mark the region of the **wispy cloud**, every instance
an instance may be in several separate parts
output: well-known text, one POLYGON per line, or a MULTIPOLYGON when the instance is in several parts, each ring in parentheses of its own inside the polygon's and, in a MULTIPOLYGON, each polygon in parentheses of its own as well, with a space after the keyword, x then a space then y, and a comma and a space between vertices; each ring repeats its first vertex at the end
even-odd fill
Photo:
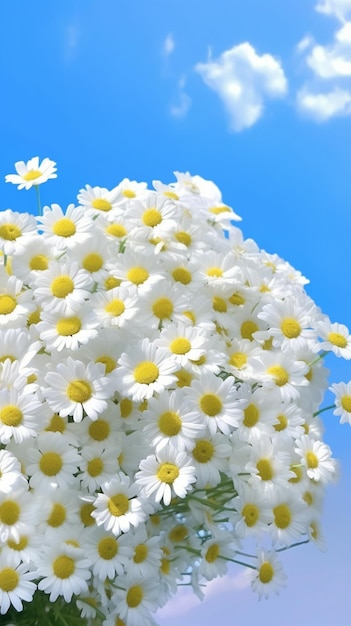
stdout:
POLYGON ((185 92, 186 79, 184 75, 178 82, 177 89, 177 95, 175 99, 174 103, 171 104, 170 108, 170 112, 172 116, 178 118, 185 117, 191 105, 191 99, 189 95, 185 92))
POLYGON ((163 42, 162 49, 164 56, 168 56, 174 51, 175 47, 175 41, 173 36, 172 33, 169 33, 163 42))
POLYGON ((180 587, 177 594, 163 608, 158 611, 157 615, 163 619, 170 617, 174 618, 185 614, 200 604, 206 603, 211 598, 228 592, 235 593, 235 591, 242 591, 250 586, 250 575, 247 570, 243 570, 235 575, 228 575, 214 579, 206 584, 202 589, 204 593, 204 599, 200 601, 190 588, 186 587, 180 587))
POLYGON ((316 10, 324 14, 331 15, 337 17, 340 21, 344 21, 351 12, 351 0, 321 0, 317 3, 316 10))
POLYGON ((63 44, 64 54, 65 61, 68 62, 72 61, 76 55, 79 41, 79 31, 78 27, 74 24, 69 24, 66 28, 64 34, 64 40, 63 44))
MULTIPOLYGON (((345 21, 341 27, 336 30, 332 43, 321 45, 317 43, 310 37, 306 37, 298 44, 297 49, 304 57, 305 63, 310 71, 310 75, 297 93, 297 106, 300 113, 318 122, 326 122, 332 118, 351 115, 351 22, 345 21)), ((328 6, 330 10, 343 3, 330 0, 328 6)), ((347 0, 350 6, 351 8, 351 0, 347 0)), ((323 12, 327 12, 327 6, 323 12)), ((342 2, 346 5, 346 0, 342 2)))
POLYGON ((251 44, 245 42, 223 52, 218 59, 214 61, 210 58, 207 63, 198 63, 194 69, 200 74, 206 84, 218 94, 228 112, 231 130, 238 132, 250 127, 258 121, 263 113, 266 99, 280 98, 287 93, 287 81, 280 62, 269 54, 258 55, 251 44))

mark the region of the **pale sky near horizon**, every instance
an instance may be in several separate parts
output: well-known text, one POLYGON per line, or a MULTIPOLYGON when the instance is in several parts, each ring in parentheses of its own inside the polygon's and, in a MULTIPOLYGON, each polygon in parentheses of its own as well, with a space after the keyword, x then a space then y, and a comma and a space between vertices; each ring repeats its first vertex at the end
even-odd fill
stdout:
MULTIPOLYGON (((0 5, 0 77, 2 89, 0 127, 0 196, 2 209, 35 211, 34 195, 3 183, 5 174, 14 172, 14 163, 37 155, 57 161, 58 178, 42 187, 42 203, 68 205, 86 184, 111 188, 125 177, 150 183, 155 179, 171 183, 174 171, 188 171, 214 181, 223 192, 223 198, 243 219, 239 226, 265 250, 278 253, 311 280, 306 290, 331 319, 351 327, 350 297, 351 233, 351 0, 167 0, 60 0, 59 4, 40 0, 10 2, 5 0, 0 5)), ((211 626, 220 619, 221 626, 292 625, 316 623, 320 626, 349 626, 349 565, 351 557, 348 516, 351 505, 351 429, 330 413, 323 415, 326 430, 325 438, 340 461, 340 481, 328 489, 323 518, 327 552, 322 553, 313 545, 285 552, 283 559, 289 586, 267 601, 257 602, 240 567, 231 568, 228 576, 212 583, 202 605, 184 590, 157 616, 160 626, 211 626)), ((351 380, 351 364, 330 358, 330 383, 351 380)))

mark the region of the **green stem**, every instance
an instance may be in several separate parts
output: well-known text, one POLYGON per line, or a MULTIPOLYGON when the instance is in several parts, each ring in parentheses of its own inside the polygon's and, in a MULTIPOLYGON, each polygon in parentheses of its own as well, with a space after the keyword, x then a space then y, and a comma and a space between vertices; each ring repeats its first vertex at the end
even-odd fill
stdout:
POLYGON ((330 410, 336 408, 336 405, 334 404, 323 408, 318 411, 314 413, 313 412, 313 417, 315 417, 328 410, 330 410))

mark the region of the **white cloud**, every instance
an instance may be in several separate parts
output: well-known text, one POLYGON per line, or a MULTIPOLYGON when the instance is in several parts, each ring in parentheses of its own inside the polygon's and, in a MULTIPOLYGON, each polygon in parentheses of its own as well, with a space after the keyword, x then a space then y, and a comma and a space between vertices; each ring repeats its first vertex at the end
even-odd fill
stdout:
POLYGON ((306 61, 308 65, 316 75, 324 79, 339 77, 344 77, 351 76, 351 22, 346 22, 335 34, 335 38, 334 43, 328 46, 314 45, 306 61))
POLYGON ((316 10, 320 12, 328 15, 332 15, 338 18, 339 20, 344 21, 347 15, 351 13, 351 0, 322 0, 316 5, 316 10))
POLYGON ((194 69, 200 74, 206 84, 217 93, 223 102, 229 114, 231 130, 238 132, 255 124, 262 115, 266 98, 276 98, 284 96, 287 91, 287 81, 283 70, 279 61, 269 54, 258 55, 253 47, 246 42, 224 51, 216 61, 210 60, 206 63, 198 63, 194 69))
POLYGON ((167 56, 169 56, 173 51, 175 47, 175 41, 172 34, 170 32, 165 39, 163 43, 163 53, 167 56))
POLYGON ((223 593, 242 591, 250 587, 251 581, 249 570, 244 569, 234 576, 228 575, 216 578, 206 584, 202 589, 204 593, 204 600, 199 600, 190 587, 179 587, 176 595, 161 609, 157 612, 157 616, 163 619, 170 617, 174 618, 183 615, 200 604, 205 603, 211 598, 219 595, 223 593))
POLYGON ((297 103, 299 108, 302 113, 318 122, 324 122, 333 117, 339 117, 351 115, 351 92, 337 87, 330 91, 325 93, 314 93, 303 87, 297 94, 297 103))
POLYGON ((191 99, 189 95, 185 92, 185 88, 186 80, 184 76, 178 81, 178 92, 175 104, 170 105, 170 112, 173 117, 184 117, 187 113, 191 105, 191 99))

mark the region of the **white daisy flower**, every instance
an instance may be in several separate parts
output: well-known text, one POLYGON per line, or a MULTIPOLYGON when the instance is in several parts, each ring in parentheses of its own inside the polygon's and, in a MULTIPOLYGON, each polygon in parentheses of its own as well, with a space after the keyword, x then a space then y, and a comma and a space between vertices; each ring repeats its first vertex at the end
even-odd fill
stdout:
POLYGON ((33 515, 36 519, 35 510, 35 502, 33 493, 27 490, 27 483, 15 486, 10 493, 0 492, 0 544, 6 543, 8 539, 12 539, 18 543, 21 535, 30 532, 33 522, 33 515))
POLYGON ((351 335, 347 326, 337 323, 331 323, 329 319, 326 316, 325 319, 317 324, 316 329, 318 335, 321 339, 321 342, 315 347, 315 352, 322 350, 331 351, 337 356, 348 360, 351 359, 351 335))
POLYGON ((118 457, 122 448, 116 446, 111 449, 105 449, 103 444, 98 442, 84 447, 81 451, 81 460, 79 467, 81 473, 79 477, 81 487, 91 493, 100 488, 102 484, 109 480, 111 476, 115 475, 119 468, 118 457))
POLYGON ((235 386, 233 377, 228 377, 225 381, 211 373, 204 373, 199 379, 194 381, 189 389, 187 396, 189 403, 189 407, 197 411, 199 415, 211 434, 215 434, 218 430, 227 435, 239 426, 242 414, 242 408, 246 401, 239 397, 237 390, 235 386))
POLYGON ((51 312, 42 311, 41 316, 41 321, 37 324, 37 328, 40 338, 45 344, 47 350, 59 352, 66 348, 72 350, 77 350, 81 344, 86 344, 93 338, 97 337, 98 331, 99 321, 88 305, 83 304, 81 308, 72 315, 67 315, 61 314, 55 311, 51 312))
POLYGON ((156 623, 150 614, 155 612, 158 606, 159 592, 159 586, 156 580, 137 576, 129 576, 119 579, 119 586, 115 590, 112 600, 116 607, 111 614, 113 621, 110 625, 119 623, 131 626, 156 626, 156 623))
POLYGON ((14 387, 9 389, 5 388, 0 390, 0 442, 6 444, 12 439, 17 445, 30 437, 36 437, 40 429, 43 426, 46 414, 45 408, 42 413, 43 404, 36 395, 19 390, 14 387))
POLYGON ((309 368, 305 362, 296 360, 294 351, 291 349, 287 349, 283 352, 279 351, 262 351, 260 355, 250 358, 249 363, 255 370, 256 380, 268 387, 280 392, 283 402, 296 401, 299 397, 299 388, 310 384, 305 374, 308 374, 309 368))
POLYGON ((116 576, 120 576, 124 574, 133 554, 133 550, 130 544, 129 535, 122 535, 117 538, 112 532, 108 531, 101 527, 94 527, 88 531, 84 547, 85 553, 92 564, 92 572, 99 580, 104 581, 108 578, 113 581, 116 576))
POLYGON ((34 234, 23 239, 23 247, 21 252, 12 256, 11 264, 13 274, 18 278, 26 285, 32 285, 33 279, 44 270, 47 270, 50 262, 53 258, 52 250, 47 242, 46 243, 39 234, 34 234))
POLYGON ((110 190, 98 186, 92 187, 86 184, 85 189, 81 189, 77 197, 79 204, 87 209, 90 209, 94 215, 101 213, 107 213, 114 209, 118 208, 120 199, 120 191, 116 188, 110 190))
POLYGON ((48 386, 44 391, 45 397, 50 407, 62 417, 71 415, 75 422, 80 422, 85 414, 94 421, 108 406, 108 399, 114 391, 113 384, 110 379, 104 376, 104 365, 101 363, 93 363, 89 362, 86 366, 82 361, 68 357, 65 362, 58 363, 54 371, 48 372, 45 377, 45 381, 48 386))
POLYGON ((199 574, 209 581, 218 576, 222 576, 227 573, 228 565, 228 560, 234 559, 238 545, 230 532, 222 531, 221 533, 204 542, 201 552, 201 560, 199 566, 199 574))
POLYGON ((95 509, 92 513, 92 517, 95 519, 98 526, 104 526, 105 530, 110 531, 116 536, 128 532, 131 526, 137 527, 140 523, 145 521, 152 508, 145 500, 138 498, 140 491, 136 483, 131 483, 130 478, 121 472, 119 472, 116 477, 102 485, 102 493, 97 494, 93 501, 95 509))
POLYGON ((94 231, 86 240, 75 247, 72 251, 71 258, 78 262, 79 267, 90 275, 91 279, 96 283, 101 284, 108 276, 111 263, 111 258, 114 258, 116 253, 115 247, 108 243, 104 236, 96 236, 96 225, 94 219, 94 231))
POLYGON ((198 361, 201 357, 205 355, 209 339, 209 332, 204 329, 192 326, 180 322, 177 324, 171 324, 161 331, 160 335, 155 341, 155 345, 166 351, 168 356, 174 360, 178 367, 192 368, 192 361, 198 361))
POLYGON ((4 255, 14 255, 22 253, 25 249, 25 245, 31 238, 37 234, 37 224, 34 216, 27 213, 16 213, 9 209, 0 212, 0 251, 2 251, 4 255))
POLYGON ((195 467, 196 483, 196 487, 201 489, 207 486, 215 486, 221 481, 221 473, 228 473, 228 461, 231 451, 231 446, 228 442, 228 440, 222 433, 216 433, 212 435, 205 433, 205 435, 200 437, 195 440, 195 444, 191 452, 192 458, 192 463, 195 467))
POLYGON ((32 187, 43 183, 50 179, 56 178, 57 176, 56 172, 57 170, 55 162, 45 157, 40 164, 38 156, 32 158, 26 163, 23 161, 19 161, 15 163, 15 167, 17 174, 10 174, 5 176, 5 181, 18 185, 19 190, 23 189, 27 190, 32 187))
POLYGON ((151 579, 157 576, 161 566, 162 552, 160 545, 160 537, 158 536, 150 537, 146 529, 145 525, 140 525, 128 538, 128 546, 132 549, 132 554, 126 565, 126 571, 130 577, 139 576, 145 579, 151 579))
POLYGON ((137 402, 151 397, 155 393, 160 393, 166 388, 175 382, 176 378, 173 373, 177 369, 177 365, 173 359, 169 357, 166 351, 159 348, 146 337, 140 343, 135 345, 129 353, 124 352, 118 360, 119 386, 119 392, 123 395, 130 397, 137 402))
POLYGON ((333 411, 334 415, 340 416, 340 423, 349 423, 351 426, 351 381, 347 383, 342 382, 340 383, 335 383, 330 387, 330 391, 335 395, 335 410, 333 411))
POLYGON ((78 244, 84 243, 91 235, 94 225, 92 217, 86 214, 83 208, 77 207, 71 202, 65 211, 57 204, 52 204, 50 209, 47 205, 44 209, 43 216, 37 217, 40 224, 40 229, 46 242, 57 250, 61 252, 67 249, 72 249, 78 244))
POLYGON ((51 261, 47 270, 44 270, 36 277, 34 285, 34 296, 36 301, 45 311, 59 313, 66 315, 74 315, 80 308, 84 301, 89 298, 91 289, 93 285, 92 279, 88 273, 79 269, 77 262, 61 261, 51 261))
POLYGON ((23 611, 23 601, 28 602, 32 601, 34 593, 36 589, 36 585, 33 581, 36 577, 35 571, 29 571, 28 565, 24 563, 17 564, 15 555, 4 552, 0 554, 0 614, 5 616, 11 606, 17 611, 23 611))
POLYGON ((233 526, 237 537, 242 538, 250 536, 256 537, 260 537, 264 534, 268 533, 273 516, 269 501, 265 494, 247 485, 241 485, 239 489, 239 495, 233 499, 232 506, 236 509, 235 513, 231 514, 229 519, 233 526))
POLYGON ((11 452, 3 448, 0 452, 0 491, 3 493, 10 493, 18 487, 27 488, 27 482, 26 478, 22 472, 20 463, 15 455, 11 452))
POLYGON ((188 455, 184 452, 179 452, 173 448, 159 450, 157 456, 151 454, 140 462, 140 470, 136 474, 136 484, 143 486, 143 492, 146 498, 156 504, 162 501, 166 507, 170 504, 172 497, 178 496, 183 499, 191 488, 191 484, 196 481, 195 474, 195 470, 188 455))
POLYGON ((105 328, 112 326, 122 328, 128 326, 131 320, 137 317, 139 313, 138 303, 138 296, 135 289, 131 287, 121 286, 102 292, 94 293, 90 301, 91 305, 97 316, 105 328))
POLYGON ((35 304, 33 299, 33 295, 30 290, 23 289, 23 283, 13 275, 9 276, 0 268, 0 327, 23 327, 27 326, 28 319, 31 312, 35 311, 35 304))
POLYGON ((30 477, 29 483, 31 487, 43 490, 53 485, 63 488, 73 485, 77 480, 76 476, 78 465, 80 461, 80 456, 75 448, 68 443, 64 435, 59 433, 43 432, 37 436, 35 447, 28 451, 28 464, 26 468, 26 472, 30 477))
POLYGON ((284 492, 278 489, 272 497, 272 502, 271 506, 273 519, 270 528, 270 532, 273 546, 278 545, 285 547, 290 546, 293 542, 301 541, 303 537, 307 532, 310 520, 310 512, 305 502, 301 499, 299 494, 295 495, 293 491, 284 490, 284 492))
POLYGON ((63 543, 45 548, 41 558, 38 563, 36 573, 41 579, 38 584, 38 589, 48 594, 50 602, 55 602, 59 596, 62 596, 66 602, 70 602, 73 595, 79 595, 88 592, 88 586, 87 582, 91 577, 91 573, 90 569, 91 563, 88 559, 84 558, 84 554, 82 550, 71 545, 63 543))
POLYGON ((254 570, 250 571, 251 585, 253 591, 259 595, 259 600, 263 597, 268 598, 272 592, 279 595, 280 588, 286 586, 287 577, 280 562, 275 552, 273 551, 260 550, 257 559, 256 571, 254 570))
POLYGON ((317 318, 317 308, 313 301, 309 299, 300 297, 295 299, 290 298, 281 302, 275 301, 264 306, 258 317, 267 322, 268 326, 267 335, 266 339, 273 336, 273 346, 283 350, 287 347, 296 349, 305 345, 306 341, 316 341, 316 334, 313 328, 319 316, 317 318))
POLYGON ((330 482, 336 478, 337 465, 335 459, 331 459, 331 451, 328 445, 320 441, 314 439, 307 435, 303 435, 300 439, 296 441, 296 446, 295 451, 301 458, 301 462, 306 468, 307 474, 310 479, 316 481, 320 481, 325 484, 330 482))

